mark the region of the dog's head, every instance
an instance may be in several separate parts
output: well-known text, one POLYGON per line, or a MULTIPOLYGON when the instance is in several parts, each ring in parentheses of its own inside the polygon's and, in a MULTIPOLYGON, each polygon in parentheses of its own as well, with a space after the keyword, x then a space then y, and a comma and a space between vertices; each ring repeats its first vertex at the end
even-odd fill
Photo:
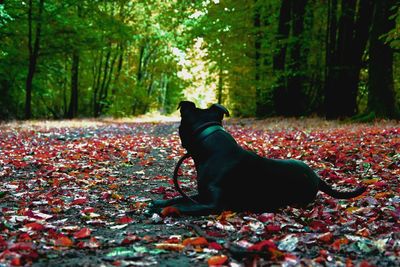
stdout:
POLYGON ((181 117, 181 123, 179 127, 179 133, 183 147, 188 148, 189 143, 193 142, 196 134, 206 128, 213 125, 221 125, 224 115, 229 116, 229 111, 223 106, 219 104, 212 104, 209 108, 205 109, 201 109, 196 107, 194 103, 189 101, 181 101, 179 104, 178 109, 180 109, 181 117))

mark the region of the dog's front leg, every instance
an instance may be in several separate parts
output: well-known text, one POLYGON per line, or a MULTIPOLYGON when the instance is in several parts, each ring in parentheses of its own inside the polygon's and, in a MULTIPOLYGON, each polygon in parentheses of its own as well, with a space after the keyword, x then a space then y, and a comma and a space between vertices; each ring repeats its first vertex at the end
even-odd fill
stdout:
POLYGON ((176 208, 181 214, 198 216, 200 215, 204 215, 215 214, 219 212, 218 206, 213 203, 207 204, 188 202, 184 202, 186 203, 181 203, 171 206, 176 208))
POLYGON ((181 214, 190 215, 202 215, 215 214, 221 211, 221 207, 220 203, 221 199, 221 193, 219 187, 209 186, 207 191, 208 195, 207 197, 198 203, 194 203, 190 201, 181 202, 173 205, 173 207, 177 208, 181 214))
MULTIPOLYGON (((153 207, 157 207, 161 208, 187 202, 192 202, 186 198, 182 197, 177 197, 172 199, 166 200, 154 200, 151 205, 153 207)), ((189 196, 193 199, 198 202, 200 202, 200 198, 199 194, 197 194, 193 196, 189 196)))

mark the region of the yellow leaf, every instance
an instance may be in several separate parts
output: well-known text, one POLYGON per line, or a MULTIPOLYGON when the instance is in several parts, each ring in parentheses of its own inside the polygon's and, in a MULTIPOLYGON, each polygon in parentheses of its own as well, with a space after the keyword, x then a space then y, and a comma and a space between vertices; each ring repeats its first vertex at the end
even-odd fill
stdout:
POLYGON ((347 212, 352 213, 356 212, 359 208, 357 207, 350 207, 346 209, 347 212))
POLYGON ((182 251, 185 247, 185 246, 181 244, 169 243, 159 243, 155 245, 157 249, 169 250, 174 251, 182 251))

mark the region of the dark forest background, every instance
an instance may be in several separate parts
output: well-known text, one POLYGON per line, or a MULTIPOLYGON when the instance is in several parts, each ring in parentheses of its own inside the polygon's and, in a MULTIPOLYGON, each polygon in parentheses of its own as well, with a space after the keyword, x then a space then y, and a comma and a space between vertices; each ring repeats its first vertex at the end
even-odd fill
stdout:
POLYGON ((155 111, 165 115, 175 111, 178 102, 183 99, 189 99, 204 107, 211 102, 223 103, 237 116, 300 116, 316 114, 330 119, 353 118, 366 121, 377 117, 399 118, 400 76, 400 4, 395 0, 242 0, 169 1, 137 0, 29 0, 25 1, 8 0, 0 2, 0 119, 65 118, 110 116, 119 117, 137 115, 155 111))

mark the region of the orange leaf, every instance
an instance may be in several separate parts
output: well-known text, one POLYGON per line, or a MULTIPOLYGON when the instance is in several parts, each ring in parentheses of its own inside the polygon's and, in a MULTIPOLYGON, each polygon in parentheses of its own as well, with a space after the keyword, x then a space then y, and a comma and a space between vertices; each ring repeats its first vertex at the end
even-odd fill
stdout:
POLYGON ((11 261, 11 263, 10 261, 11 266, 22 266, 21 258, 19 257, 14 257, 11 261))
POLYGON ((163 217, 170 216, 180 216, 180 213, 178 209, 172 206, 167 206, 169 207, 165 207, 161 212, 161 214, 163 217))
POLYGON ((116 184, 111 184, 110 186, 109 184, 109 189, 113 190, 118 188, 118 185, 116 184))
POLYGON ((237 214, 231 211, 223 211, 217 218, 217 220, 221 221, 222 222, 223 222, 230 218, 235 216, 237 214))
POLYGON ((78 239, 85 238, 89 236, 90 236, 91 232, 92 231, 88 228, 82 228, 82 229, 75 233, 74 234, 74 238, 78 239))
POLYGON ((385 198, 391 195, 393 193, 391 192, 381 192, 374 195, 375 199, 385 198))
POLYGON ((225 255, 216 255, 218 256, 213 256, 208 259, 208 261, 207 261, 209 266, 222 265, 228 260, 228 257, 225 255))
POLYGON ((364 237, 369 237, 370 235, 370 231, 366 228, 365 227, 361 229, 356 232, 356 234, 364 237))
POLYGON ((60 183, 59 179, 58 178, 54 178, 53 181, 53 185, 52 183, 53 187, 59 187, 60 183))
POLYGON ((69 247, 73 245, 73 241, 69 238, 65 236, 63 236, 59 238, 55 241, 55 244, 56 246, 60 246, 69 247))
POLYGON ((208 241, 203 237, 191 237, 193 238, 188 238, 184 240, 183 240, 182 244, 185 246, 191 245, 194 246, 204 246, 208 245, 208 241))

